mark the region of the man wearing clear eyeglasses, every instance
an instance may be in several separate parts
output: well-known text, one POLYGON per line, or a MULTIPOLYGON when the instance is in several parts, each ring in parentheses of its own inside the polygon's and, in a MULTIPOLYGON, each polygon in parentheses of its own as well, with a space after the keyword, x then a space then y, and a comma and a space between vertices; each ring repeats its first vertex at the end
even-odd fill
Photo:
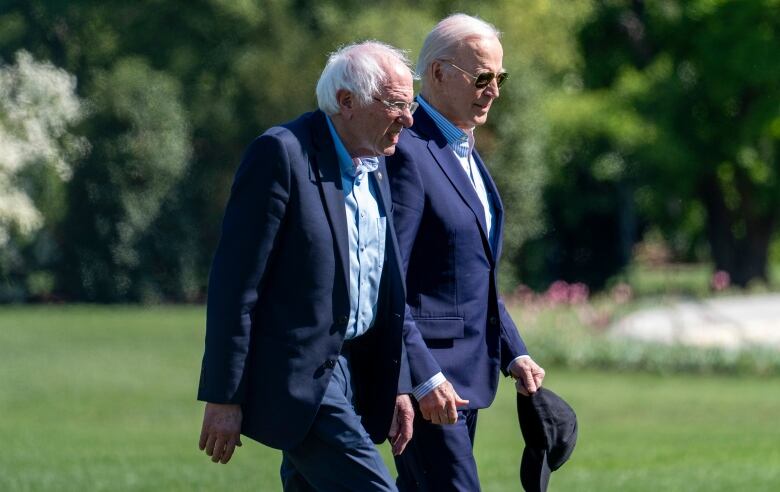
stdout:
POLYGON ((318 110, 265 132, 249 146, 237 171, 225 213, 221 237, 211 268, 208 294, 206 339, 198 398, 206 403, 199 446, 215 462, 228 463, 242 434, 282 451, 281 477, 284 491, 396 491, 396 487, 373 443, 390 437, 393 453, 402 452, 411 435, 413 412, 409 396, 409 380, 402 340, 404 304, 403 276, 395 239, 384 157, 393 153, 402 130, 412 125, 413 93, 411 67, 402 52, 376 41, 347 46, 331 55, 317 85, 318 110))
POLYGON ((497 291, 497 268, 502 243, 503 207, 493 180, 475 148, 475 128, 485 123, 490 110, 508 76, 502 65, 503 52, 497 29, 482 20, 457 13, 441 21, 427 36, 419 57, 417 71, 422 78, 419 108, 414 115, 414 125, 401 136, 394 155, 386 160, 390 177, 396 231, 406 273, 407 297, 406 324, 415 326, 406 332, 421 334, 421 338, 406 340, 416 413, 413 437, 403 453, 395 458, 399 475, 397 483, 400 491, 476 491, 480 489, 473 449, 478 410, 489 406, 495 397, 500 371, 515 378, 517 391, 526 395, 538 391, 545 371, 532 360, 497 291))

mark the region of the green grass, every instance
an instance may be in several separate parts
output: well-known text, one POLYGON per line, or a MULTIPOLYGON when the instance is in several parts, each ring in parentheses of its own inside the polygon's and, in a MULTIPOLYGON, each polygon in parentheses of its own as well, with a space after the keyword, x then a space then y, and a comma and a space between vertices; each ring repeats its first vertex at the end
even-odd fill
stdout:
MULTIPOLYGON (((101 491, 280 490, 278 475, 279 453, 248 440, 228 465, 213 465, 197 448, 202 405, 194 400, 202 348, 203 308, 194 307, 127 308, 123 307, 0 307, 0 491, 101 491)), ((775 491, 780 483, 780 378, 627 374, 548 368, 547 386, 564 396, 577 411, 580 422, 580 440, 571 461, 553 475, 550 491, 775 491)), ((475 451, 485 492, 519 491, 518 464, 523 445, 513 407, 512 385, 504 380, 495 405, 481 413, 475 451)))

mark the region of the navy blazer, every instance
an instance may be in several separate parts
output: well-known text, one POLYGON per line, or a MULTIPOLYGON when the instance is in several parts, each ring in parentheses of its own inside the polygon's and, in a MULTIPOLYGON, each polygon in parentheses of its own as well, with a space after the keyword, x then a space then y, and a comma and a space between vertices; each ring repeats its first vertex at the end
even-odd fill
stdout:
POLYGON ((413 385, 423 382, 436 373, 436 363, 461 397, 470 400, 469 408, 485 408, 491 404, 496 392, 499 370, 504 371, 514 357, 527 354, 527 350, 497 291, 497 269, 502 239, 503 207, 493 180, 475 150, 473 156, 484 180, 495 214, 495 252, 489 243, 483 207, 473 185, 439 129, 422 107, 414 113, 414 126, 402 133, 394 155, 387 158, 394 209, 395 226, 406 274, 407 300, 407 324, 414 325, 421 338, 417 341, 407 336, 406 346, 413 385))
MULTIPOLYGON (((240 403, 243 411, 242 434, 269 446, 287 450, 302 441, 313 422, 342 346, 349 317, 348 238, 344 196, 335 147, 323 112, 316 110, 282 126, 271 128, 251 143, 236 174, 224 217, 221 238, 212 264, 208 294, 206 338, 198 398, 211 403, 240 403)), ((380 159, 379 170, 371 175, 377 188, 379 205, 387 212, 386 256, 380 286, 377 317, 373 328, 351 342, 350 352, 356 408, 370 437, 377 443, 386 439, 392 417, 402 361, 406 362, 402 346, 404 287, 393 223, 384 159, 380 159)))

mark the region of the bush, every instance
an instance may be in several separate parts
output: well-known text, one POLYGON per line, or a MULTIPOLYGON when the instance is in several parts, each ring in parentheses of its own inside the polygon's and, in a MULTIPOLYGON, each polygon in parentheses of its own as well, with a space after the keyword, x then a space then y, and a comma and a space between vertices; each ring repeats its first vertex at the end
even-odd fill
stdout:
MULTIPOLYGON (((147 278, 155 273, 149 266, 154 260, 144 257, 141 245, 150 232, 149 228, 159 216, 162 206, 172 189, 183 175, 189 163, 190 149, 189 132, 176 81, 169 76, 151 69, 142 59, 130 58, 118 62, 112 70, 96 76, 90 90, 90 102, 94 108, 94 115, 87 124, 87 132, 94 137, 92 154, 76 169, 69 191, 69 214, 65 229, 68 236, 65 243, 68 273, 63 291, 68 298, 108 302, 135 300, 154 300, 157 296, 154 280, 147 278)), ((171 246, 187 243, 172 241, 171 246)))

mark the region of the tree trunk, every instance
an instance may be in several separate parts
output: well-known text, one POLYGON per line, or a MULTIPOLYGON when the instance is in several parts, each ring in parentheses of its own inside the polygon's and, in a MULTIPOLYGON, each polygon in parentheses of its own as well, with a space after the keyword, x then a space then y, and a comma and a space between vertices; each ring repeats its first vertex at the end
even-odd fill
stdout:
POLYGON ((741 207, 735 211, 729 210, 724 202, 723 194, 718 185, 716 179, 713 177, 705 180, 703 198, 707 214, 707 234, 715 269, 725 271, 729 274, 732 284, 745 288, 751 281, 756 279, 766 282, 768 278, 767 271, 768 251, 774 224, 774 220, 771 214, 761 214, 751 213, 750 207, 741 207))

